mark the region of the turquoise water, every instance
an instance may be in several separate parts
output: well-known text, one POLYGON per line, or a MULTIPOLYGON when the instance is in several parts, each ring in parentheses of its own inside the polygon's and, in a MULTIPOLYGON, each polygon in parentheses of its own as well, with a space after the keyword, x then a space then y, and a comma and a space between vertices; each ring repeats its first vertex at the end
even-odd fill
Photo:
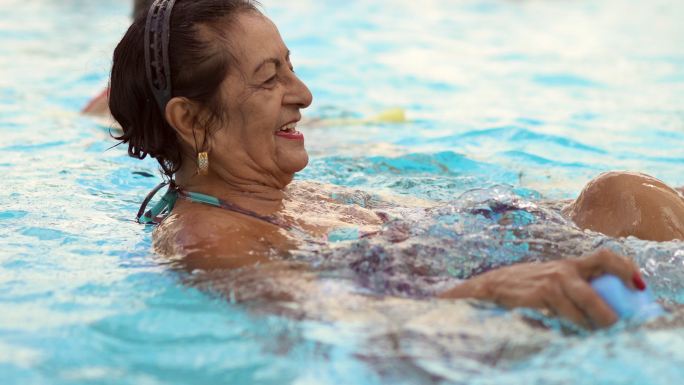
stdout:
POLYGON ((409 212, 382 232, 387 240, 409 227, 410 237, 406 242, 354 241, 301 257, 322 268, 334 295, 349 283, 371 292, 410 298, 391 298, 351 310, 340 293, 307 305, 304 318, 273 311, 264 304, 238 304, 188 283, 151 253, 150 230, 131 222, 142 198, 158 180, 154 162, 128 159, 123 148, 113 148, 105 127, 77 112, 106 82, 111 50, 128 25, 129 1, 4 1, 0 2, 0 166, 6 182, 0 194, 0 382, 4 384, 382 384, 522 384, 674 384, 684 377, 684 327, 678 312, 669 322, 643 328, 626 325, 588 335, 567 330, 568 326, 526 311, 505 312, 485 306, 417 299, 439 284, 498 264, 576 254, 604 244, 635 257, 657 296, 669 303, 684 303, 684 246, 679 242, 655 243, 636 240, 613 240, 575 230, 558 215, 557 207, 544 202, 574 197, 588 179, 605 170, 626 169, 647 172, 673 185, 684 186, 684 3, 677 1, 425 1, 353 1, 341 7, 338 1, 262 2, 292 50, 296 70, 316 95, 308 117, 368 117, 390 107, 404 107, 410 120, 403 124, 346 124, 304 129, 312 161, 298 179, 329 182, 372 192, 383 191, 445 202, 427 216, 409 212), (532 327, 525 317, 540 318, 548 327, 532 327))

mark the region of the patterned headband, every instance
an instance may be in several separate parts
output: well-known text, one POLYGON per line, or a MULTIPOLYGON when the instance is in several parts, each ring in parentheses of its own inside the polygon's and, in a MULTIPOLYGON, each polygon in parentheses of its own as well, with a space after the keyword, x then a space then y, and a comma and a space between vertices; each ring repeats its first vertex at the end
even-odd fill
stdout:
POLYGON ((151 7, 149 8, 146 21, 144 41, 145 47, 145 62, 147 74, 147 79, 153 94, 163 116, 165 115, 165 107, 172 97, 171 82, 171 72, 169 58, 170 23, 172 11, 176 0, 155 0, 151 7))

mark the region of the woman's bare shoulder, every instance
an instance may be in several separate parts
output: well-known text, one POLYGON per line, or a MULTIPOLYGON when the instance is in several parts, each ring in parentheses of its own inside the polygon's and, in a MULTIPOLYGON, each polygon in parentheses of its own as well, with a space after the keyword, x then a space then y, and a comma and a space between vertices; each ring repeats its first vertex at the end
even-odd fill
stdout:
POLYGON ((157 253, 181 264, 183 268, 190 270, 198 269, 237 268, 268 261, 275 255, 285 252, 291 247, 287 236, 279 227, 236 213, 199 205, 185 206, 181 205, 170 214, 154 232, 154 248, 157 253))

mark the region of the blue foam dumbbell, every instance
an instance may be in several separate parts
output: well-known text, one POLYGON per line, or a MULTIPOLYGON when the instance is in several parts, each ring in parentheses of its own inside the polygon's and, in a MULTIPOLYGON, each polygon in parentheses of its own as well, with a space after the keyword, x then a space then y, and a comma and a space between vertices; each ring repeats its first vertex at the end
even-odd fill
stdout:
POLYGON ((604 275, 591 281, 591 285, 597 293, 616 313, 620 319, 633 320, 643 322, 665 314, 665 310, 653 298, 649 290, 639 291, 628 288, 619 278, 613 275, 604 275))

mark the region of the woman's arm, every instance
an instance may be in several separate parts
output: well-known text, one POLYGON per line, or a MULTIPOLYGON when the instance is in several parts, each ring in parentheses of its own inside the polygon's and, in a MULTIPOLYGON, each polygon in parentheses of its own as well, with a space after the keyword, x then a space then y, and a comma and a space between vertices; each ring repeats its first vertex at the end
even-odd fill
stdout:
MULTIPOLYGON (((322 294, 316 272, 310 270, 304 262, 295 263, 283 261, 281 256, 289 250, 296 250, 298 245, 280 229, 251 218, 245 218, 230 212, 219 212, 223 220, 207 221, 209 208, 195 207, 184 214, 182 222, 177 214, 165 220, 155 234, 155 247, 160 254, 170 256, 180 268, 190 271, 197 269, 209 271, 225 270, 242 270, 241 279, 231 280, 230 285, 231 298, 278 300, 300 302, 302 297, 311 298, 322 294), (256 274, 245 275, 245 268, 256 274), (166 251, 164 245, 175 245, 166 251)), ((493 270, 467 280, 457 286, 442 293, 439 297, 458 299, 470 298, 491 301, 508 308, 526 307, 550 310, 554 314, 568 319, 585 327, 606 327, 616 322, 617 316, 589 285, 591 279, 607 273, 620 277, 629 288, 643 286, 637 266, 628 259, 606 250, 601 250, 584 257, 540 263, 522 263, 493 270)))
POLYGON ((643 290, 645 287, 637 266, 630 260, 608 250, 602 249, 586 256, 579 258, 541 263, 523 263, 490 271, 472 278, 440 295, 443 298, 470 298, 491 301, 508 308, 525 307, 550 310, 553 314, 566 318, 586 328, 610 326, 617 321, 617 315, 598 295, 591 287, 589 281, 593 278, 609 273, 618 276, 630 288, 643 290))

